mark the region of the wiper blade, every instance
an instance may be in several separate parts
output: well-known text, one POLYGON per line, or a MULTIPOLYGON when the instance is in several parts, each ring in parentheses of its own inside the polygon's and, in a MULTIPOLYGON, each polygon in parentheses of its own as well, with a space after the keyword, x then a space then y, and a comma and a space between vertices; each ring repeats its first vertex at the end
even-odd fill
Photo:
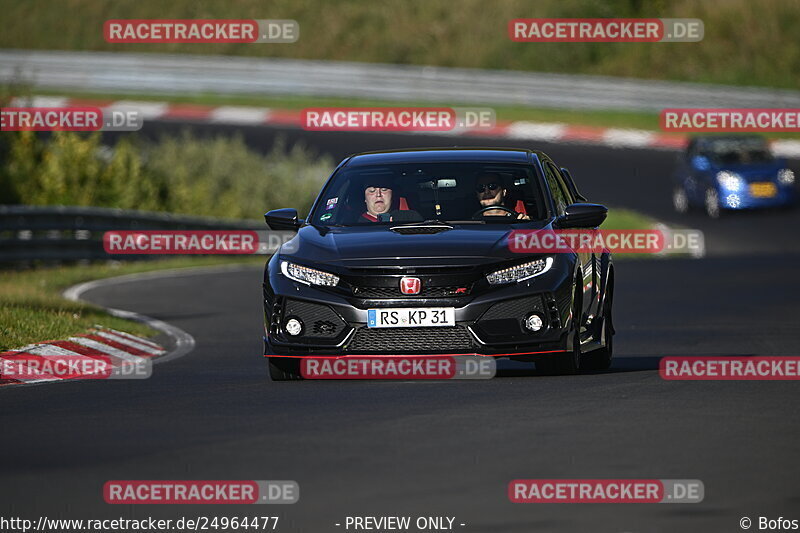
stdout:
POLYGON ((423 226, 439 225, 444 226, 451 226, 447 222, 437 219, 429 219, 422 221, 416 221, 398 224, 395 224, 396 227, 423 226))
POLYGON ((419 224, 424 225, 430 225, 434 224, 443 225, 450 225, 445 221, 438 219, 428 219, 419 224))
POLYGON ((504 224, 509 225, 530 222, 530 220, 524 219, 518 219, 509 217, 495 216, 494 217, 490 216, 491 217, 484 217, 483 222, 490 224, 504 224))

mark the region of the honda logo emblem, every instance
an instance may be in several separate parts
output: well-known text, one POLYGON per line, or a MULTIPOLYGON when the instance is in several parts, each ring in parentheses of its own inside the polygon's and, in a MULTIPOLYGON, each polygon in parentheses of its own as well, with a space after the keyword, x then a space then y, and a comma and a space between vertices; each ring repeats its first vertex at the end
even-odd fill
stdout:
POLYGON ((403 277, 400 281, 400 287, 401 293, 409 295, 419 294, 421 290, 421 282, 419 278, 411 277, 403 277))

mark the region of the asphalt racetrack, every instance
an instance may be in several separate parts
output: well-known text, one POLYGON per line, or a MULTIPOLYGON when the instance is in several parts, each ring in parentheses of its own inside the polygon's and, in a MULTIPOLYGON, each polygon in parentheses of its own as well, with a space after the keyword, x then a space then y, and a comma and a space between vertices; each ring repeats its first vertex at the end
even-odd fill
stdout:
MULTIPOLYGON (((796 455, 800 433, 797 382, 678 382, 661 380, 657 369, 660 356, 749 355, 781 356, 798 355, 798 211, 742 214, 711 221, 701 215, 677 216, 670 211, 670 181, 674 152, 510 141, 401 135, 311 133, 243 127, 248 144, 268 149, 277 133, 339 157, 356 151, 407 146, 472 145, 540 147, 573 172, 579 187, 591 201, 635 209, 706 232, 707 258, 618 262, 615 300, 616 360, 610 372, 556 377, 538 375, 519 366, 502 366, 497 379, 483 381, 345 381, 269 382, 262 354, 261 270, 253 267, 118 283, 88 291, 83 298, 102 305, 131 310, 167 321, 194 336, 197 348, 182 358, 156 365, 152 378, 141 381, 87 381, 3 389, 0 498, 6 516, 81 518, 280 515, 279 531, 344 531, 345 516, 453 516, 456 530, 468 532, 738 532, 740 517, 800 518, 800 479, 796 455), (294 479, 300 484, 300 502, 285 506, 111 506, 102 501, 102 484, 111 479, 294 479), (506 493, 509 481, 519 478, 608 478, 701 479, 705 484, 705 500, 698 504, 511 504, 506 493)), ((183 126, 161 122, 158 130, 173 130, 183 126)))

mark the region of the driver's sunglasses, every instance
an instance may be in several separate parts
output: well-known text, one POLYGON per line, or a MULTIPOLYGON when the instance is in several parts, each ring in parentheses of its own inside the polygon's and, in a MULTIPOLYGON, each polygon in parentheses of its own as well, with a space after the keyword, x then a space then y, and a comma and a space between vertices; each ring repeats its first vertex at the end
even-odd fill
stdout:
POLYGON ((487 184, 480 184, 476 186, 476 192, 478 193, 482 193, 487 190, 494 191, 498 190, 500 187, 500 185, 495 183, 491 183, 487 184))

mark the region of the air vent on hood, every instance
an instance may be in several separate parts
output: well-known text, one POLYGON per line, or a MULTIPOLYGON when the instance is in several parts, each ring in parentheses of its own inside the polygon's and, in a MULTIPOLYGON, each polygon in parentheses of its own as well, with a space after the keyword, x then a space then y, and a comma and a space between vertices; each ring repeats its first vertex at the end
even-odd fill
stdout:
POLYGON ((403 226, 397 226, 390 228, 394 232, 405 235, 426 234, 434 234, 453 229, 453 226, 438 224, 436 225, 425 225, 403 226))

